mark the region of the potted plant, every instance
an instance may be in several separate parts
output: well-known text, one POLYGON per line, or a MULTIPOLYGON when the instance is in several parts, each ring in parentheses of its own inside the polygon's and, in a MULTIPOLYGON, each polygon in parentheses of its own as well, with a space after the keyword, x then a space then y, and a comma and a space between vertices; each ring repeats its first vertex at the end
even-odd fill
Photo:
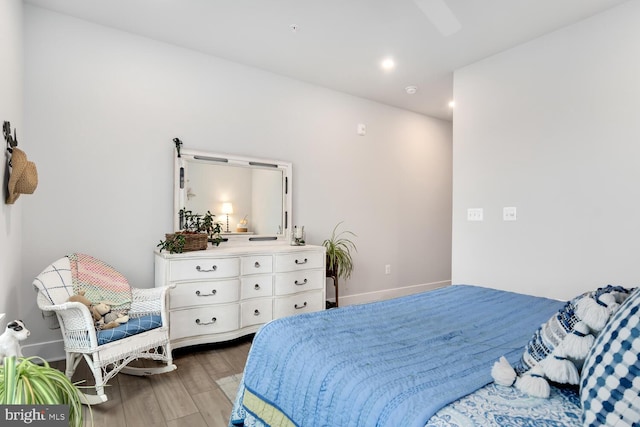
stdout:
POLYGON ((211 241, 214 245, 218 246, 222 239, 220 235, 221 229, 221 225, 213 220, 215 216, 209 210, 205 215, 198 214, 184 208, 179 211, 181 230, 177 232, 166 234, 166 240, 160 242, 157 246, 161 250, 167 250, 171 253, 180 253, 189 251, 206 249, 208 241, 211 241))
POLYGON ((326 249, 326 276, 333 279, 336 290, 336 307, 338 304, 338 278, 349 279, 353 270, 353 266, 352 251, 358 251, 355 243, 345 236, 350 236, 357 237, 353 232, 345 230, 338 233, 337 229, 343 222, 339 222, 334 228, 330 238, 323 241, 323 245, 326 249))
POLYGON ((44 359, 37 357, 26 358, 4 357, 4 363, 0 368, 0 405, 69 405, 69 426, 83 426, 83 413, 81 405, 81 398, 75 385, 60 371, 51 367, 44 359), (42 365, 33 363, 34 358, 41 361, 42 365))

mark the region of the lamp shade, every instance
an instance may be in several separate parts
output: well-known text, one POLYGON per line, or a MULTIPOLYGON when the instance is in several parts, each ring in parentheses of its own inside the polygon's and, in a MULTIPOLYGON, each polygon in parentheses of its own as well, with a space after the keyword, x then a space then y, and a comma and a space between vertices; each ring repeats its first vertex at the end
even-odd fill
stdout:
POLYGON ((233 207, 231 202, 226 202, 222 204, 222 213, 225 214, 232 214, 233 212, 233 207))

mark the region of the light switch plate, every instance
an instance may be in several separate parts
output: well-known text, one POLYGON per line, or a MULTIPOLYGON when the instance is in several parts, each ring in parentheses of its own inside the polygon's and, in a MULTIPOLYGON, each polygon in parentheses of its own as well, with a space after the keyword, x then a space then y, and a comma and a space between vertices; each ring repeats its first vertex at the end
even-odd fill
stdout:
POLYGON ((467 220, 470 221, 483 221, 483 208, 468 208, 467 211, 467 220))
POLYGON ((516 207, 504 207, 503 210, 503 221, 516 221, 517 219, 517 211, 516 207))

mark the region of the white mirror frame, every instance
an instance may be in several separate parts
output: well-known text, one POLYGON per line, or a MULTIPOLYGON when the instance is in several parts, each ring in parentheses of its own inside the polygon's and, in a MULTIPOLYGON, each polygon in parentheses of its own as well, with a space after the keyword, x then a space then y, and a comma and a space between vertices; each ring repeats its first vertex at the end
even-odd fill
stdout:
MULTIPOLYGON (((292 220, 292 164, 288 162, 273 160, 207 152, 185 149, 180 149, 180 156, 175 155, 174 170, 174 230, 180 230, 179 210, 186 206, 187 192, 184 183, 184 162, 193 159, 209 161, 213 164, 265 169, 274 168, 282 171, 282 213, 281 224, 283 225, 281 234, 254 234, 250 235, 221 233, 223 238, 228 240, 257 241, 288 240, 292 220)), ((220 214, 213 212, 216 216, 220 214)))

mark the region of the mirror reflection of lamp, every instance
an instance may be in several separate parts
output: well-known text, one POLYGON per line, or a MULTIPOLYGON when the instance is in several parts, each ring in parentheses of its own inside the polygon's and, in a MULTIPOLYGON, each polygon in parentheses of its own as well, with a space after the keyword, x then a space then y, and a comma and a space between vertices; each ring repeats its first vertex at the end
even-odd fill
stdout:
POLYGON ((191 187, 188 187, 186 192, 187 200, 191 200, 191 198, 196 197, 196 196, 195 192, 194 194, 191 187))
POLYGON ((233 206, 231 202, 224 202, 222 205, 222 209, 221 213, 226 214, 226 233, 230 232, 229 225, 229 214, 233 214, 233 206))

